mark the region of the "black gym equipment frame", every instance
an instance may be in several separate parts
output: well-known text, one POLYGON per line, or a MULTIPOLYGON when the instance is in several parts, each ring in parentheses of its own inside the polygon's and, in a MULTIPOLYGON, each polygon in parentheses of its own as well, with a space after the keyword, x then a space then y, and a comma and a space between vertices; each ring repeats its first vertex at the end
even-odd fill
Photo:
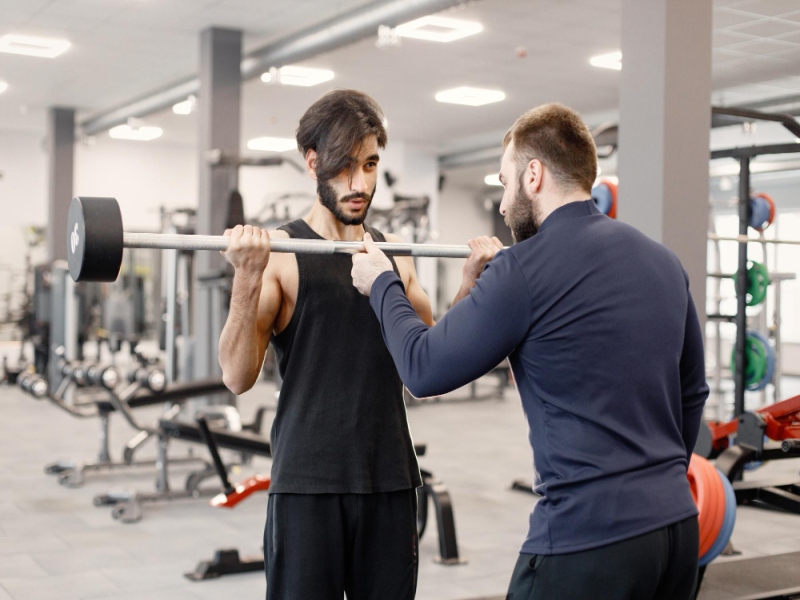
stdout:
MULTIPOLYGON (((120 399, 131 409, 167 403, 179 404, 198 395, 226 389, 222 380, 206 380, 168 385, 163 391, 155 392, 145 388, 140 381, 131 385, 121 392, 94 385, 79 385, 75 376, 65 376, 55 393, 48 389, 45 397, 56 406, 77 418, 100 418, 100 448, 95 462, 58 460, 45 466, 45 473, 58 476, 58 482, 67 487, 79 487, 84 483, 86 472, 113 472, 121 469, 145 467, 159 467, 156 460, 135 460, 134 453, 152 436, 152 432, 137 427, 138 433, 124 446, 121 461, 112 460, 109 446, 109 424, 111 414, 117 412, 112 397, 120 399), (64 399, 69 389, 79 389, 87 394, 74 403, 68 403, 64 399)), ((168 460, 174 464, 202 462, 201 458, 189 456, 181 458, 172 457, 168 460)))
MULTIPOLYGON (((162 421, 161 426, 167 435, 189 442, 204 443, 208 448, 217 474, 226 493, 232 493, 234 489, 229 480, 226 467, 220 457, 219 448, 268 457, 272 456, 270 442, 256 435, 238 433, 210 428, 205 418, 201 415, 197 420, 197 425, 176 421, 162 421)), ((438 528, 439 556, 435 561, 444 565, 467 564, 459 555, 452 502, 447 487, 429 471, 420 468, 423 485, 417 489, 418 504, 417 519, 418 536, 421 540, 426 528, 428 517, 428 499, 433 502, 438 528)), ((186 578, 193 581, 201 581, 218 578, 225 575, 264 571, 264 554, 242 557, 236 549, 220 549, 215 551, 212 559, 199 562, 194 571, 185 573, 186 578)), ((414 444, 416 456, 424 456, 427 448, 425 444, 414 444)))
MULTIPOLYGON (((786 143, 757 146, 741 147, 711 151, 711 160, 730 158, 738 160, 740 168, 739 175, 738 213, 739 219, 739 236, 747 236, 749 227, 750 165, 752 159, 759 156, 770 155, 800 153, 800 143, 786 143)), ((734 419, 745 412, 746 330, 746 304, 748 243, 739 243, 738 263, 736 284, 737 306, 735 321, 737 329, 735 345, 735 366, 734 419)), ((800 124, 791 115, 771 113, 748 109, 712 107, 712 127, 717 127, 757 121, 765 121, 778 122, 794 135, 800 138, 800 124)))

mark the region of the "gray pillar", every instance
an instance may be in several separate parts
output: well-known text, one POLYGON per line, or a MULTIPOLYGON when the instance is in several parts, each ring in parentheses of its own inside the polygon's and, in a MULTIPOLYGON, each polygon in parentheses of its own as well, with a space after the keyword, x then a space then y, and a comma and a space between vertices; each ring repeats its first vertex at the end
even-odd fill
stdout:
MULTIPOLYGON (((198 104, 199 138, 199 195, 197 219, 197 234, 221 235, 225 228, 227 212, 227 199, 230 189, 239 185, 235 168, 212 168, 204 157, 207 150, 218 149, 238 154, 240 146, 242 32, 212 27, 201 32, 200 55, 200 87, 198 104)), ((195 259, 195 288, 194 321, 195 378, 222 376, 217 359, 219 333, 213 325, 219 322, 219 315, 212 315, 213 310, 219 310, 219 302, 213 299, 215 291, 197 280, 218 273, 225 263, 224 258, 216 252, 197 252, 195 259)))
POLYGON ((47 249, 49 262, 60 259, 67 260, 67 242, 66 227, 69 205, 73 195, 75 136, 75 109, 59 108, 50 108, 47 116, 48 172, 48 204, 47 249))
POLYGON ((709 185, 708 178, 711 80, 712 0, 622 0, 621 31, 621 47, 623 58, 620 89, 620 122, 618 174, 620 179, 618 217, 675 251, 689 275, 692 293, 701 321, 705 322, 706 259, 709 185))

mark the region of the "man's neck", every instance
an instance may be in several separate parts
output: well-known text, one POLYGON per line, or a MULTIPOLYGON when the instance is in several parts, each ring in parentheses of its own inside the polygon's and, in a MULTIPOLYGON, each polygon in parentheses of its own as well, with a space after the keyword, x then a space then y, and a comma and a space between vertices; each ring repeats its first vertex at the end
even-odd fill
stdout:
POLYGON ((339 221, 333 213, 320 203, 319 199, 316 200, 310 211, 304 218, 307 224, 318 234, 325 239, 345 241, 359 241, 363 240, 365 230, 363 225, 346 225, 339 221))
POLYGON ((565 194, 554 194, 540 199, 541 215, 541 222, 544 222, 550 214, 559 208, 569 203, 589 200, 592 194, 579 190, 565 194))

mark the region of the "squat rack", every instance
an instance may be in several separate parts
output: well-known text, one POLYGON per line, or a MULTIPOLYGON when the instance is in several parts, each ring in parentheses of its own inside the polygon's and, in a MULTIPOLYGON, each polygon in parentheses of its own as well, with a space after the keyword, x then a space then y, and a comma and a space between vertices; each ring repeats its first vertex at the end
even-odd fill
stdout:
MULTIPOLYGON (((739 186, 738 201, 739 235, 747 238, 748 234, 750 186, 750 164, 752 159, 758 156, 782 154, 800 153, 800 142, 757 146, 741 147, 711 151, 711 160, 726 158, 732 158, 739 161, 739 186)), ((746 358, 746 305, 748 241, 739 241, 738 263, 736 285, 737 311, 735 317, 736 330, 735 351, 735 362, 736 370, 734 374, 735 391, 734 402, 734 417, 740 416, 744 411, 746 358)), ((755 121, 769 121, 781 123, 791 133, 800 139, 800 124, 791 115, 763 112, 749 109, 712 107, 712 128, 717 127, 755 121)))

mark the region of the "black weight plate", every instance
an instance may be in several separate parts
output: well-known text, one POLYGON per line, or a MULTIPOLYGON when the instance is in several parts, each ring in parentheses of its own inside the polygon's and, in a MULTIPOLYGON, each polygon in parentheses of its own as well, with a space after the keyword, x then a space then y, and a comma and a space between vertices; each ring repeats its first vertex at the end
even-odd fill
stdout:
POLYGON ((123 243, 123 234, 122 219, 118 203, 112 198, 77 197, 72 200, 68 215, 67 252, 70 274, 75 281, 101 281, 110 282, 116 280, 122 263, 123 243))

